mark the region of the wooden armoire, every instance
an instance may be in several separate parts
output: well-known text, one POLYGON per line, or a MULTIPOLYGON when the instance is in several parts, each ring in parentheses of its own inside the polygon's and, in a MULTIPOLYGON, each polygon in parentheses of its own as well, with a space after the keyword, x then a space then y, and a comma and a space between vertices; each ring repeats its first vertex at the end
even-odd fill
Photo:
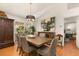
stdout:
POLYGON ((14 21, 15 20, 4 17, 0 17, 0 48, 2 48, 14 45, 13 35, 14 33, 13 34, 14 25, 14 21))

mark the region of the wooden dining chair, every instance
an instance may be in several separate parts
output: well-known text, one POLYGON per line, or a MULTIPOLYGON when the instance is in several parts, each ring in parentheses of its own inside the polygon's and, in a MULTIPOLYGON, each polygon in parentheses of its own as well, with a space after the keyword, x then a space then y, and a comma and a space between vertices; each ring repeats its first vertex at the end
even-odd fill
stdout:
POLYGON ((37 50, 37 54, 44 56, 56 56, 56 49, 57 43, 57 39, 54 39, 52 40, 50 45, 46 45, 42 47, 41 47, 37 50))
POLYGON ((16 34, 16 40, 17 50, 19 53, 20 56, 22 51, 22 46, 20 36, 19 34, 16 34))
POLYGON ((55 38, 57 39, 58 44, 56 45, 62 46, 62 43, 63 35, 59 34, 57 34, 55 38))
POLYGON ((28 43, 26 39, 26 37, 22 36, 20 37, 22 44, 22 55, 27 55, 28 57, 31 53, 31 52, 36 50, 36 48, 28 43))

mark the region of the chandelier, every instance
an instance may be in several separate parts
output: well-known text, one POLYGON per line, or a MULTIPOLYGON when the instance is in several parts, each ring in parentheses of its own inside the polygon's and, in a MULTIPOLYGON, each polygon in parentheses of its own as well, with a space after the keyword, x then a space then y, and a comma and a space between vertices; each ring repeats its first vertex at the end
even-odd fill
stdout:
POLYGON ((31 15, 31 7, 32 3, 30 3, 30 15, 27 15, 26 18, 28 21, 34 21, 35 20, 35 16, 33 15, 31 15))

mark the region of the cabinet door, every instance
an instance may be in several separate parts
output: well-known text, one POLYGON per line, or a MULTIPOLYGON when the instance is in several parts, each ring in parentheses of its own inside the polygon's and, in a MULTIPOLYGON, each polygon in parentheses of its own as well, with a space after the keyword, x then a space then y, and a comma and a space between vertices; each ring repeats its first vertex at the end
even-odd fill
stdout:
POLYGON ((9 19, 5 20, 4 24, 5 26, 4 27, 5 31, 4 29, 5 35, 4 33, 5 37, 5 41, 9 41, 13 40, 13 21, 11 20, 7 20, 9 19))
POLYGON ((4 31, 3 24, 4 20, 2 19, 0 19, 0 42, 3 42, 4 40, 4 31))
POLYGON ((13 21, 12 20, 8 21, 8 25, 7 23, 8 27, 8 37, 9 35, 8 39, 12 41, 13 41, 13 21))

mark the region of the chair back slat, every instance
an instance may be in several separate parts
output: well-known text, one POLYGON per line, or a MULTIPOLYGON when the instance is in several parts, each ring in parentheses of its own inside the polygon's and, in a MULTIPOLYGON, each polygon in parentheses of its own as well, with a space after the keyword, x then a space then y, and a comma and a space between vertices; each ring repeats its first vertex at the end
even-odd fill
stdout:
POLYGON ((20 35, 16 34, 16 42, 18 47, 21 47, 21 42, 20 35))
POLYGON ((28 42, 27 41, 25 36, 21 36, 20 38, 22 43, 22 47, 23 51, 28 52, 29 52, 30 49, 29 48, 30 46, 28 42))
POLYGON ((51 42, 49 50, 49 55, 52 56, 56 56, 56 51, 57 43, 57 39, 53 39, 51 42))

